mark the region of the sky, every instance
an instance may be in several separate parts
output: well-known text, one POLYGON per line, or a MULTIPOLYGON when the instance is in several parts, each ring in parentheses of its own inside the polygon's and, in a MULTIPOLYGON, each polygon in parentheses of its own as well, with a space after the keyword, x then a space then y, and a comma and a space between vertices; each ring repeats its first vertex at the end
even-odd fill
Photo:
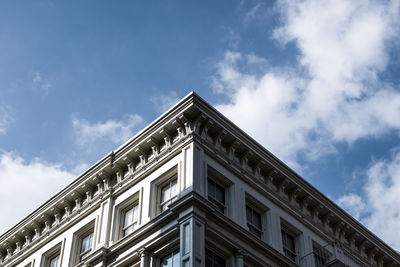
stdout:
POLYGON ((15 1, 0 1, 0 185, 0 234, 5 232, 72 181, 87 168, 131 137, 188 93, 193 90, 309 182, 395 249, 400 250, 400 55, 400 1, 348 0, 259 1, 255 0, 187 1, 93 1, 15 1))

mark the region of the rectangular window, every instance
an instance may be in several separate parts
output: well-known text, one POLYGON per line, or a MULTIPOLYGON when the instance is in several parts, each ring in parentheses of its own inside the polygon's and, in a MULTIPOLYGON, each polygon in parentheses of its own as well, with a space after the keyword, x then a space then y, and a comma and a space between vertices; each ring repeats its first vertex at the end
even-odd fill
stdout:
POLYGON ((217 210, 221 212, 222 213, 224 213, 225 209, 225 188, 220 185, 214 181, 212 179, 208 178, 208 199, 212 202, 217 206, 217 210))
POLYGON ((174 251, 174 252, 169 254, 161 259, 161 264, 160 262, 161 267, 180 267, 180 255, 179 251, 174 251))
POLYGON ((314 258, 314 263, 315 267, 321 267, 325 266, 326 261, 324 257, 322 255, 318 255, 320 254, 314 252, 313 254, 314 258))
POLYGON ((255 210, 251 207, 247 205, 246 204, 246 208, 247 226, 249 231, 254 235, 261 239, 262 237, 262 223, 261 214, 255 210))
POLYGON ((294 262, 296 262, 296 255, 295 240, 294 236, 293 236, 284 230, 282 228, 281 232, 282 238, 283 251, 286 257, 287 257, 293 261, 294 262))
POLYGON ((57 255, 54 255, 50 257, 49 257, 47 266, 50 267, 56 267, 60 266, 60 262, 59 264, 60 258, 60 254, 55 254, 57 255))
POLYGON ((87 233, 80 238, 80 244, 79 255, 79 259, 80 263, 84 258, 88 256, 92 249, 93 241, 93 231, 91 231, 87 233))
POLYGON ((122 237, 127 235, 131 233, 138 228, 138 221, 139 215, 138 217, 139 210, 139 206, 137 202, 126 209, 122 211, 122 217, 121 215, 122 223, 121 221, 122 233, 122 237))
POLYGON ((225 259, 212 252, 211 250, 207 249, 205 249, 205 266, 210 267, 225 267, 226 265, 225 259))
POLYGON ((160 195, 160 204, 159 204, 161 212, 167 209, 167 206, 173 202, 176 199, 177 195, 177 179, 175 178, 170 180, 167 183, 161 186, 160 195))

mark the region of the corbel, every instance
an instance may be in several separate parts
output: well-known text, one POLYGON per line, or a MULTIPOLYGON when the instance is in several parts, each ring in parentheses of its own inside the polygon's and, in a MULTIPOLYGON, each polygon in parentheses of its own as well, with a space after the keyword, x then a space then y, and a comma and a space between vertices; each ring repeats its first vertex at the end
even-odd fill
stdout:
POLYGON ((277 182, 277 193, 282 196, 283 196, 285 187, 289 184, 290 181, 284 176, 283 177, 280 181, 277 182))
POLYGON ((204 140, 208 140, 208 132, 210 128, 214 125, 214 122, 210 119, 208 118, 205 122, 203 126, 203 128, 201 136, 204 140))
POLYGON ((273 182, 275 180, 276 180, 279 174, 277 170, 274 168, 272 168, 267 174, 265 177, 265 182, 267 186, 267 187, 272 188, 273 182))
POLYGON ((12 239, 16 246, 16 248, 15 252, 17 252, 21 250, 22 248, 23 240, 24 240, 21 236, 17 235, 14 235, 12 238, 12 239))
POLYGON ((80 209, 82 205, 82 198, 81 194, 76 191, 72 192, 69 196, 73 198, 75 202, 75 206, 72 211, 73 212, 80 209))
POLYGON ((140 167, 143 169, 145 167, 146 163, 146 152, 140 145, 134 148, 136 149, 134 149, 135 153, 139 156, 140 163, 140 167))
POLYGON ((159 151, 158 148, 158 141, 153 137, 149 137, 151 138, 148 138, 146 142, 147 142, 147 144, 151 147, 153 156, 154 158, 158 158, 159 151))
POLYGON ((227 134, 227 131, 223 130, 225 129, 220 129, 216 134, 214 137, 214 147, 218 150, 222 149, 221 148, 222 141, 227 134))
POLYGON ((175 120, 174 118, 171 124, 177 129, 179 138, 181 141, 185 135, 185 131, 184 129, 185 127, 179 119, 179 118, 176 117, 175 120))
POLYGON ((236 150, 240 147, 241 143, 237 140, 235 139, 229 146, 228 151, 228 155, 230 160, 233 161, 235 160, 235 154, 236 150))
POLYGON ((21 235, 23 235, 24 239, 24 243, 23 247, 25 247, 29 245, 31 241, 31 237, 28 229, 24 228, 21 231, 21 235))
POLYGON ((99 171, 96 175, 97 179, 103 182, 103 187, 104 191, 108 191, 106 190, 110 189, 110 182, 109 177, 110 177, 109 173, 103 170, 101 171, 99 171))
POLYGON ((194 124, 183 114, 182 114, 178 116, 178 118, 184 126, 186 134, 187 135, 193 133, 194 129, 194 124))
POLYGON ((32 221, 29 225, 34 231, 34 235, 32 239, 36 239, 40 237, 41 235, 41 225, 36 221, 32 221))
POLYGON ((59 205, 63 207, 65 212, 63 217, 61 217, 61 219, 69 217, 69 216, 71 212, 71 206, 72 206, 71 202, 66 199, 62 199, 59 203, 59 205))
POLYGON ((196 134, 200 136, 201 136, 203 123, 206 121, 207 117, 203 114, 201 114, 201 115, 197 117, 192 125, 193 125, 193 127, 192 131, 196 134))
POLYGON ((51 227, 51 220, 50 216, 44 213, 45 214, 40 214, 42 215, 38 218, 44 222, 45 228, 44 226, 44 231, 45 233, 49 232, 49 231, 51 227))
MULTIPOLYGON (((171 137, 172 135, 169 130, 164 127, 164 128, 161 129, 158 133, 162 136, 163 136, 165 148, 168 151, 170 151, 170 147, 172 143, 172 139, 171 137)), ((160 151, 162 150, 164 149, 160 149, 160 151)))
POLYGON ((247 150, 243 152, 240 156, 240 161, 242 172, 245 170, 249 170, 249 159, 252 155, 253 154, 248 148, 247 150))
POLYGON ((133 173, 135 169, 135 163, 134 165, 135 160, 129 155, 128 154, 126 155, 121 159, 124 161, 128 168, 128 176, 131 176, 133 173))
POLYGON ((256 179, 260 181, 263 177, 261 173, 263 168, 266 164, 265 165, 265 161, 260 158, 261 159, 258 159, 256 163, 254 165, 254 172, 256 179))
POLYGON ((306 212, 308 209, 309 205, 313 198, 309 195, 304 196, 302 199, 301 199, 299 203, 300 203, 300 207, 303 212, 306 212))
POLYGON ((57 225, 59 224, 61 219, 60 214, 61 213, 59 208, 55 206, 54 206, 49 209, 50 213, 52 213, 54 217, 54 224, 57 225))
POLYGON ((290 198, 289 198, 293 203, 295 206, 298 202, 298 199, 301 194, 303 191, 297 186, 295 186, 293 190, 292 190, 290 194, 290 198))

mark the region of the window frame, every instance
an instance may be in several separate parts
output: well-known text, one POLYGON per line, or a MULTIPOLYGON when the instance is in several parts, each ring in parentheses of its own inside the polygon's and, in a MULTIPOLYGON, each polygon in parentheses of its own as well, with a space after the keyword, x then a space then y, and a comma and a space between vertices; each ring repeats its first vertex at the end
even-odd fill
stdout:
POLYGON ((91 221, 81 228, 74 233, 73 237, 71 258, 71 262, 75 264, 79 264, 83 262, 95 249, 96 234, 95 233, 95 219, 91 220, 91 221), (87 236, 92 235, 91 240, 91 248, 81 252, 82 247, 84 238, 89 237, 87 236))
POLYGON ((140 219, 140 213, 139 200, 137 199, 131 203, 126 207, 122 209, 121 208, 120 214, 119 229, 120 229, 119 233, 119 237, 122 238, 126 236, 135 231, 139 227, 140 219), (133 217, 132 222, 129 223, 131 224, 125 225, 125 221, 126 215, 131 209, 133 213, 132 215, 133 217), (134 212, 136 208, 137 216, 136 221, 134 218, 134 212), (133 227, 132 231, 128 233, 124 232, 130 228, 131 227, 133 227))
MULTIPOLYGON (((213 260, 215 256, 223 260, 224 262, 224 266, 227 267, 228 265, 227 266, 228 260, 227 261, 226 257, 220 256, 222 255, 218 253, 208 247, 205 247, 204 255, 205 263, 207 262, 207 251, 211 252, 213 257, 212 259, 213 260)), ((214 267, 214 261, 213 261, 212 261, 212 265, 211 266, 207 265, 207 267, 214 267)))
POLYGON ((180 177, 178 173, 178 165, 174 165, 169 169, 158 176, 151 182, 150 203, 150 207, 149 214, 151 219, 152 219, 165 211, 161 210, 161 199, 162 188, 169 184, 173 180, 177 180, 176 189, 176 195, 169 199, 170 202, 164 200, 166 207, 178 199, 181 191, 180 184, 180 177))
POLYGON ((260 212, 260 210, 250 203, 246 202, 246 222, 247 230, 252 234, 262 240, 263 240, 264 235, 263 218, 263 212, 260 212), (258 214, 258 215, 260 219, 260 224, 261 228, 258 229, 257 227, 253 222, 249 222, 248 214, 247 210, 250 209, 252 213, 252 216, 254 213, 258 214), (254 228, 257 233, 257 234, 252 231, 252 228, 254 228))
POLYGON ((50 264, 52 260, 58 257, 57 266, 58 267, 61 265, 62 257, 62 244, 61 242, 59 243, 49 250, 42 255, 40 267, 50 267, 50 264))
POLYGON ((169 178, 164 182, 158 186, 158 190, 157 191, 158 195, 157 208, 159 212, 160 213, 161 213, 168 209, 168 206, 177 199, 178 195, 178 180, 177 175, 173 175, 173 176, 169 178), (164 200, 163 197, 163 189, 167 187, 168 186, 169 194, 169 198, 168 198, 164 200), (175 195, 171 195, 171 190, 172 186, 171 186, 174 182, 175 190, 175 195))
POLYGON ((230 216, 232 213, 230 206, 231 200, 233 198, 232 193, 232 188, 233 182, 230 180, 224 175, 218 171, 212 166, 208 164, 207 165, 207 174, 204 185, 205 185, 205 196, 211 203, 217 207, 216 210, 222 213, 227 216, 230 216), (225 202, 223 206, 224 207, 224 211, 218 210, 218 206, 222 207, 222 203, 219 203, 215 198, 215 203, 214 200, 209 198, 208 182, 209 180, 213 181, 216 185, 218 185, 224 189, 224 194, 225 202))
MULTIPOLYGON (((226 203, 227 201, 227 191, 226 187, 220 184, 219 181, 215 179, 211 176, 211 178, 208 174, 207 181, 207 199, 210 201, 215 205, 216 205, 216 210, 224 214, 226 213, 227 207, 226 203), (213 183, 215 190, 219 187, 223 189, 223 193, 224 203, 222 203, 219 201, 218 201, 216 196, 211 195, 210 190, 210 183, 213 183)), ((215 193, 216 195, 216 190, 215 193)))
POLYGON ((91 228, 86 231, 78 236, 78 240, 79 240, 78 244, 77 257, 77 262, 79 263, 83 262, 85 258, 87 258, 94 249, 94 228, 91 228), (90 248, 89 248, 82 252, 82 248, 84 239, 89 236, 91 236, 91 242, 90 240, 91 245, 90 248))

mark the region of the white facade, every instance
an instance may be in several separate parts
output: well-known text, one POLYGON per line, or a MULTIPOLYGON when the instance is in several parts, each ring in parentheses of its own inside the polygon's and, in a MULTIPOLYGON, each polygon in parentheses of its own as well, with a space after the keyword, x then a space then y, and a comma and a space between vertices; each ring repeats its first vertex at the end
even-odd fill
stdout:
POLYGON ((0 237, 0 266, 144 266, 148 267, 171 266, 241 267, 246 266, 305 266, 309 267, 332 266, 400 266, 400 255, 384 243, 215 110, 195 94, 191 93, 133 138, 98 162, 59 193, 10 230, 0 237))

